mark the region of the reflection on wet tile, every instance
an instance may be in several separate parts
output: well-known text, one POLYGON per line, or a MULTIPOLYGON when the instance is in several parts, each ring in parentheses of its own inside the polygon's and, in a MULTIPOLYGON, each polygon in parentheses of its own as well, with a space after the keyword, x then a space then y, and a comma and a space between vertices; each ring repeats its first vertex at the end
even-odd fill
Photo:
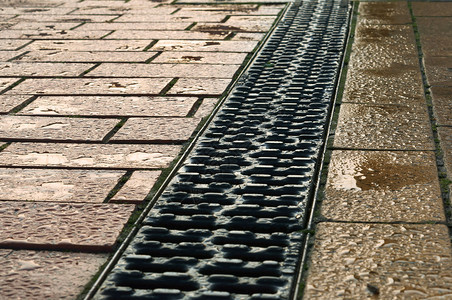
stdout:
POLYGON ((304 299, 424 299, 431 297, 437 299, 452 299, 452 251, 448 229, 445 225, 363 224, 320 223, 316 229, 316 239, 311 259, 308 278, 304 294, 304 299))
POLYGON ((321 209, 322 216, 329 220, 340 221, 367 222, 411 222, 444 221, 444 213, 438 179, 434 152, 345 151, 334 151, 330 163, 325 195, 321 209))

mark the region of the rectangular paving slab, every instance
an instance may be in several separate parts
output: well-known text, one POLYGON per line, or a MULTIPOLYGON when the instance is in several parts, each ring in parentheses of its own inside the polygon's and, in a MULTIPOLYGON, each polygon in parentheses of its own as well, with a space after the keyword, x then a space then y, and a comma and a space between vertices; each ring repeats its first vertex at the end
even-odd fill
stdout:
POLYGON ((143 96, 141 97, 133 96, 67 96, 40 96, 17 114, 23 115, 67 115, 90 116, 162 116, 183 117, 188 114, 198 100, 198 97, 149 97, 143 96))
POLYGON ((31 42, 32 42, 32 40, 14 39, 16 40, 8 39, 0 39, 0 49, 5 50, 13 51, 23 47, 24 46, 31 42))
POLYGON ((13 84, 19 80, 19 78, 0 78, 0 91, 1 91, 9 87, 13 84))
POLYGON ((86 31, 109 30, 133 30, 139 32, 142 30, 183 30, 188 27, 193 23, 185 21, 186 22, 149 22, 143 23, 131 22, 125 23, 127 22, 91 23, 87 23, 73 30, 76 31, 81 30, 86 31))
POLYGON ((218 79, 196 78, 180 78, 174 85, 166 94, 173 95, 193 95, 214 96, 218 96, 222 94, 226 89, 231 82, 231 79, 218 79))
POLYGON ((407 2, 403 1, 398 2, 360 2, 358 11, 360 18, 365 22, 369 24, 407 24, 412 22, 411 17, 407 2))
POLYGON ((0 222, 2 230, 0 234, 0 246, 16 248, 67 250, 111 251, 120 233, 134 209, 134 205, 96 204, 84 203, 80 204, 72 203, 63 204, 59 203, 42 203, 20 202, 0 201, 0 222))
POLYGON ((35 62, 31 63, 25 62, 5 62, 0 64, 0 71, 3 76, 11 76, 44 77, 75 77, 94 66, 94 64, 72 63, 41 63, 35 62))
POLYGON ((132 30, 116 30, 106 38, 109 39, 116 39, 125 40, 129 39, 154 40, 166 39, 177 40, 223 40, 231 33, 227 31, 210 32, 206 32, 183 30, 178 31, 162 30, 139 30, 141 31, 130 29, 132 30))
POLYGON ((304 293, 304 299, 424 299, 429 298, 448 299, 452 297, 452 251, 448 229, 445 225, 371 224, 364 224, 320 223, 316 229, 316 239, 309 269, 309 274, 304 293))
POLYGON ((113 198, 108 202, 134 203, 138 204, 142 202, 151 190, 161 173, 160 171, 135 171, 131 177, 113 198))
POLYGON ((202 41, 180 40, 160 40, 149 49, 152 51, 194 51, 196 52, 201 51, 224 52, 251 52, 256 46, 258 42, 256 41, 224 41, 220 40, 216 41, 202 41))
POLYGON ((144 62, 146 61, 156 54, 156 52, 129 52, 125 51, 121 52, 115 52, 107 51, 103 52, 99 51, 95 52, 80 52, 82 51, 74 52, 65 51, 45 50, 40 50, 38 51, 31 51, 17 59, 14 61, 22 61, 31 62, 35 61, 50 62, 144 62))
POLYGON ((433 105, 433 109, 436 120, 438 125, 447 126, 452 126, 452 86, 435 86, 431 88, 431 94, 433 105))
POLYGON ((333 151, 329 167, 328 178, 325 190, 325 197, 321 205, 321 215, 328 220, 354 222, 437 222, 445 221, 444 212, 438 178, 434 152, 399 152, 377 151, 333 151))
POLYGON ((449 179, 452 179, 452 127, 439 127, 438 130, 441 146, 443 152, 444 158, 444 163, 446 167, 448 174, 449 179))
POLYGON ((0 256, 0 298, 5 299, 61 299, 70 298, 75 299, 82 291, 85 285, 98 270, 107 260, 109 254, 100 254, 69 252, 51 251, 18 250, 0 249, 0 256))
POLYGON ((40 40, 36 41, 24 48, 26 50, 52 50, 75 51, 143 51, 145 47, 149 45, 152 42, 148 40, 68 40, 40 40))
POLYGON ((79 31, 73 31, 46 29, 48 30, 4 30, 0 31, 0 38, 9 39, 35 39, 39 40, 56 39, 99 39, 106 35, 112 31, 95 31, 91 32, 79 31))
POLYGON ((0 168, 0 200, 29 201, 71 202, 88 202, 99 203, 103 202, 108 194, 115 186, 120 179, 125 173, 124 171, 75 170, 51 169, 32 169, 10 168, 0 168))
POLYGON ((16 140, 25 139, 31 140, 64 141, 101 141, 115 126, 120 121, 117 119, 72 118, 56 117, 38 117, 24 116, 2 115, 0 118, 0 139, 16 140))
POLYGON ((156 63, 178 63, 201 64, 238 64, 241 62, 243 62, 247 55, 247 53, 237 53, 229 52, 225 53, 217 52, 171 52, 167 51, 162 53, 156 58, 151 62, 156 63))
POLYGON ((450 56, 446 57, 442 57, 426 56, 424 60, 425 69, 429 85, 434 86, 447 86, 452 87, 452 53, 451 51, 450 56))
POLYGON ((31 98, 31 96, 29 95, 0 95, 0 114, 5 114, 7 113, 17 106, 21 104, 27 100, 31 98))
POLYGON ((84 144, 62 143, 13 143, 0 153, 0 165, 4 166, 49 167, 107 168, 139 169, 148 168, 166 168, 181 150, 181 146, 177 145, 129 145, 107 144, 84 144))

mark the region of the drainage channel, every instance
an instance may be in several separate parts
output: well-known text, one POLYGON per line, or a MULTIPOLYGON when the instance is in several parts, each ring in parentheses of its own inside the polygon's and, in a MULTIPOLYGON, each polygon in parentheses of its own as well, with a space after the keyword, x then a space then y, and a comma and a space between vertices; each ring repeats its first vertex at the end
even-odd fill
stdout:
POLYGON ((322 151, 346 37, 350 7, 347 0, 308 0, 294 2, 254 62, 239 80, 232 92, 196 144, 192 152, 144 220, 138 232, 104 282, 94 298, 99 299, 286 299, 294 297, 300 265, 300 259, 306 238, 304 230, 307 226, 322 151))

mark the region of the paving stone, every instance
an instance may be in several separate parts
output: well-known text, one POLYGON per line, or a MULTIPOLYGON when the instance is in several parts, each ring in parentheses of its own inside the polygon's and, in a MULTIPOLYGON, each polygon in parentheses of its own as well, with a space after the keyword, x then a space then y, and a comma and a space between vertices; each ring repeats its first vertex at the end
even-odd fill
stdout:
POLYGON ((13 58, 17 56, 18 56, 24 52, 22 51, 0 51, 0 62, 4 62, 13 58))
POLYGON ((115 186, 118 181, 125 173, 124 171, 75 170, 42 169, 0 168, 0 200, 29 201, 73 202, 103 202, 108 194, 115 186))
POLYGON ((408 24, 412 22, 410 12, 407 3, 402 1, 403 2, 360 2, 358 12, 360 17, 365 23, 372 24, 408 24))
POLYGON ((190 16, 195 13, 199 13, 205 11, 215 12, 220 13, 231 15, 278 15, 280 11, 284 8, 284 5, 268 5, 246 4, 217 4, 213 6, 211 5, 201 5, 196 5, 191 6, 187 5, 174 6, 181 9, 174 14, 176 16, 190 16))
POLYGON ((230 52, 226 53, 216 52, 171 52, 167 51, 160 54, 157 58, 152 61, 152 63, 179 63, 202 64, 223 64, 227 65, 234 64, 239 64, 245 60, 247 53, 236 53, 230 52))
POLYGON ((56 62, 145 62, 158 52, 86 52, 73 52, 65 51, 43 50, 40 51, 31 51, 17 59, 14 61, 24 61, 31 62, 35 61, 56 62))
POLYGON ((228 79, 202 79, 184 78, 180 78, 176 83, 169 91, 168 94, 189 95, 199 95, 218 96, 222 94, 230 83, 232 81, 228 79))
POLYGON ((19 80, 18 78, 0 78, 0 91, 1 91, 7 88, 19 80))
POLYGON ((0 115, 0 139, 23 139, 59 141, 102 141, 105 135, 109 133, 119 121, 118 119, 100 119, 88 118, 84 119, 78 118, 50 117, 38 117, 22 116, 0 115))
POLYGON ((438 133, 440 138, 441 148, 443 152, 444 157, 444 161, 447 171, 449 178, 452 178, 452 127, 439 127, 438 129, 438 133))
POLYGON ((176 77, 195 78, 227 78, 232 79, 234 75, 241 66, 237 64, 231 65, 222 65, 218 64, 214 65, 198 64, 143 64, 110 63, 106 64, 103 64, 87 74, 86 76, 113 77, 153 77, 157 78, 161 77, 172 78, 176 77))
POLYGON ((162 141, 166 142, 183 141, 188 140, 196 128, 200 120, 195 118, 130 118, 120 130, 112 137, 111 141, 144 141, 148 142, 155 141, 162 141))
POLYGON ((128 23, 124 22, 116 23, 112 22, 108 23, 87 23, 75 29, 74 31, 82 30, 83 31, 109 30, 134 30, 138 31, 147 30, 183 30, 190 26, 194 22, 187 22, 182 21, 180 22, 148 22, 144 23, 130 22, 128 23))
POLYGON ((14 17, 14 21, 25 22, 34 22, 57 23, 61 23, 66 22, 73 23, 80 22, 78 23, 87 22, 107 22, 117 18, 119 14, 117 15, 21 15, 15 18, 14 17))
POLYGON ((194 22, 220 22, 225 19, 226 15, 211 14, 210 15, 202 14, 194 14, 188 17, 178 17, 173 15, 161 14, 162 15, 156 14, 139 15, 131 14, 125 14, 120 17, 114 20, 114 22, 128 22, 126 23, 135 22, 179 22, 189 22, 187 21, 194 22))
POLYGON ((43 40, 50 39, 98 39, 106 35, 112 31, 91 31, 93 32, 85 31, 77 31, 55 30, 2 30, 0 33, 0 38, 5 39, 39 39, 43 40))
POLYGON ((0 49, 3 50, 12 51, 17 50, 27 44, 31 42, 33 40, 24 40, 14 39, 16 40, 8 39, 0 39, 0 49))
POLYGON ((134 205, 128 205, 77 203, 40 203, 22 202, 0 201, 1 224, 0 243, 1 247, 11 247, 16 248, 25 247, 37 249, 111 251, 120 233, 134 209, 134 205))
POLYGON ((195 118, 197 118, 201 119, 209 116, 212 112, 217 104, 219 100, 220 99, 214 98, 206 98, 204 99, 203 99, 201 104, 195 114, 195 118))
POLYGON ((434 3, 421 3, 413 2, 412 5, 413 10, 413 14, 416 16, 452 16, 452 3, 443 2, 443 3, 438 2, 434 3))
POLYGON ((452 36, 452 32, 451 32, 450 28, 452 28, 452 16, 450 17, 420 17, 416 18, 416 22, 421 38, 425 36, 434 35, 441 35, 452 36))
POLYGON ((118 168, 137 169, 150 168, 166 168, 176 157, 181 150, 181 146, 177 145, 131 145, 109 144, 84 144, 62 143, 13 143, 0 153, 0 165, 5 166, 40 167, 60 167, 118 168))
POLYGON ((434 150, 433 140, 429 118, 425 105, 415 105, 414 102, 411 106, 395 105, 369 105, 344 103, 341 106, 334 142, 334 147, 338 148, 353 149, 395 150, 434 150))
POLYGON ((452 54, 452 36, 442 35, 421 35, 421 43, 423 54, 424 52, 427 59, 429 56, 449 56, 448 60, 451 60, 452 54))
POLYGON ((131 177, 115 196, 109 201, 113 203, 115 202, 128 203, 141 203, 151 190, 161 173, 161 171, 135 171, 131 177))
POLYGON ((264 38, 265 34, 261 33, 252 33, 240 32, 231 38, 232 41, 260 41, 264 38))
POLYGON ((423 299, 427 298, 446 299, 452 297, 452 252, 448 228, 444 225, 372 224, 320 223, 316 229, 316 239, 309 269, 309 274, 304 293, 304 299, 423 299))
POLYGON ((10 27, 9 28, 9 29, 18 30, 68 30, 81 25, 84 21, 79 20, 81 21, 73 22, 28 22, 22 21, 17 23, 10 27))
POLYGON ((0 71, 2 74, 2 76, 37 76, 50 76, 68 76, 72 77, 74 76, 78 76, 85 71, 94 66, 94 64, 70 63, 40 63, 36 62, 32 63, 22 62, 4 62, 0 64, 0 71))
POLYGON ((19 4, 18 6, 2 7, 2 11, 1 12, 2 14, 25 15, 33 15, 37 16, 46 15, 65 15, 71 12, 73 9, 69 8, 53 7, 43 7, 35 8, 21 7, 19 4))
POLYGON ((452 86, 435 86, 431 88, 431 94, 433 105, 433 109, 437 124, 444 126, 452 126, 452 86))
POLYGON ((76 14, 89 15, 91 14, 96 15, 109 15, 107 14, 113 15, 117 14, 132 15, 170 15, 177 9, 172 6, 158 6, 160 7, 144 6, 138 7, 135 9, 129 6, 125 6, 107 7, 101 7, 97 6, 87 7, 80 7, 70 15, 78 15, 76 14))
POLYGON ((152 51, 202 51, 225 52, 252 52, 257 45, 257 41, 205 41, 163 40, 159 40, 154 46, 149 49, 152 51))
POLYGON ((228 27, 239 28, 238 31, 259 32, 266 32, 270 29, 272 25, 275 20, 275 16, 231 16, 227 21, 221 24, 210 24, 212 25, 200 23, 196 30, 212 30, 210 31, 221 30, 222 26, 228 27))
POLYGON ((425 56, 424 59, 425 68, 428 82, 432 86, 448 86, 452 87, 452 56, 448 57, 437 57, 425 56))
POLYGON ((445 221, 444 212, 438 178, 434 152, 416 152, 360 151, 333 151, 328 174, 328 179, 325 191, 325 198, 322 202, 321 211, 322 216, 329 220, 355 222, 420 222, 445 221))
POLYGON ((39 79, 35 78, 26 80, 11 90, 6 93, 11 94, 24 94, 73 95, 86 95, 99 94, 103 95, 118 94, 136 95, 151 94, 157 94, 169 83, 171 79, 157 78, 109 78, 99 78, 95 79, 77 78, 51 79, 39 79))
POLYGON ((22 115, 66 115, 89 116, 155 116, 177 116, 184 117, 189 113, 198 99, 194 97, 149 97, 143 96, 139 97, 127 96, 62 96, 40 96, 17 114, 22 115))
POLYGON ((152 30, 154 31, 142 30, 139 31, 135 30, 117 30, 107 37, 107 39, 115 39, 128 40, 126 39, 146 40, 153 39, 158 40, 162 39, 181 40, 222 40, 226 38, 229 34, 229 32, 222 31, 212 32, 204 32, 181 30, 177 31, 161 30, 152 30))
POLYGON ((91 278, 108 259, 108 254, 75 253, 73 252, 41 251, 23 250, 18 251, 6 249, 0 249, 0 285, 3 287, 0 290, 0 298, 5 299, 74 299, 82 292, 85 285, 89 282, 91 278))
POLYGON ((147 40, 79 40, 37 40, 23 49, 28 50, 51 50, 74 51, 143 51, 144 48, 149 45, 151 41, 147 40))
POLYGON ((21 104, 30 98, 30 95, 0 95, 0 114, 5 114, 7 113, 17 106, 21 104))

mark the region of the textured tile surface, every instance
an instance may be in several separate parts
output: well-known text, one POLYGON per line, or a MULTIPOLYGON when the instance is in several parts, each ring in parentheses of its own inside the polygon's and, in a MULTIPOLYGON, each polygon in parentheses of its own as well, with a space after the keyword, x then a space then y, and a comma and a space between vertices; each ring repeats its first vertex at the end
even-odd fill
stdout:
POLYGON ((202 64, 237 64, 243 61, 247 55, 246 53, 236 53, 230 52, 226 53, 208 52, 164 52, 151 62, 156 63, 179 63, 202 64))
POLYGON ((79 52, 60 51, 48 50, 41 50, 39 51, 31 51, 17 59, 19 61, 24 61, 31 62, 35 61, 58 62, 144 62, 157 53, 155 52, 110 52, 79 52))
POLYGON ((30 95, 0 95, 0 113, 7 113, 12 109, 21 104, 25 101, 30 98, 30 95))
POLYGON ((110 191, 114 188, 118 181, 125 172, 121 171, 78 170, 38 169, 0 168, 0 200, 14 200, 66 202, 103 202, 110 191))
POLYGON ((85 285, 106 261, 109 255, 105 254, 75 253, 51 251, 37 251, 23 250, 19 251, 6 249, 0 249, 0 256, 0 298, 5 299, 75 299, 82 291, 85 285))
POLYGON ((0 164, 4 166, 32 166, 73 167, 106 168, 163 168, 168 167, 170 162, 175 158, 181 149, 181 146, 175 145, 138 145, 78 144, 66 143, 62 144, 52 143, 12 143, 9 147, 0 153, 0 164))
POLYGON ((452 126, 452 86, 435 86, 431 88, 431 94, 433 105, 433 109, 436 120, 439 125, 445 126, 452 126))
POLYGON ((448 229, 445 225, 359 224, 322 223, 317 226, 315 244, 309 271, 309 275, 304 294, 304 299, 422 299, 433 297, 440 299, 447 299, 452 297, 452 251, 448 229))
POLYGON ((414 15, 417 16, 452 16, 452 3, 448 3, 446 2, 442 3, 436 2, 438 3, 422 3, 414 2, 412 3, 413 11, 414 15))
POLYGON ((441 146, 443 152, 444 158, 444 162, 450 179, 452 179, 452 127, 439 127, 438 130, 441 146))
POLYGON ((138 203, 142 202, 149 192, 154 185, 157 179, 161 172, 159 171, 135 171, 131 177, 115 196, 109 202, 138 203))
POLYGON ((225 52, 250 52, 254 49, 258 42, 252 41, 210 41, 168 40, 160 40, 149 50, 154 51, 202 51, 225 52))
POLYGON ((4 63, 0 63, 0 71, 3 76, 43 76, 47 77, 51 76, 55 76, 66 77, 64 76, 74 77, 78 76, 83 72, 88 69, 95 65, 91 64, 77 64, 55 63, 42 63, 10 62, 6 62, 4 63))
POLYGON ((0 221, 2 230, 0 234, 0 247, 23 247, 43 249, 107 251, 111 250, 118 236, 134 208, 134 205, 96 204, 79 204, 71 203, 65 204, 45 203, 17 202, 1 201, 0 206, 1 217, 0 221))
POLYGON ((187 95, 220 95, 223 93, 230 83, 230 79, 208 79, 180 78, 176 83, 168 92, 168 94, 187 95))
POLYGON ((58 40, 53 41, 51 40, 40 40, 36 41, 24 48, 26 50, 52 50, 75 51, 144 51, 142 50, 151 43, 147 40, 98 40, 93 41, 75 40, 70 41, 62 40, 58 41, 58 40))
POLYGON ((380 2, 369 2, 371 3, 361 2, 358 10, 361 19, 370 24, 406 24, 411 23, 411 18, 407 3, 403 1, 399 2, 388 2, 384 3, 380 2))
POLYGON ((433 152, 344 151, 333 151, 329 169, 328 178, 325 193, 325 198, 322 202, 321 209, 321 215, 329 220, 355 222, 415 222, 444 221, 444 212, 438 180, 435 156, 433 152))
POLYGON ((452 52, 449 57, 432 57, 428 56, 424 58, 425 67, 428 83, 432 86, 448 86, 452 87, 452 52))

